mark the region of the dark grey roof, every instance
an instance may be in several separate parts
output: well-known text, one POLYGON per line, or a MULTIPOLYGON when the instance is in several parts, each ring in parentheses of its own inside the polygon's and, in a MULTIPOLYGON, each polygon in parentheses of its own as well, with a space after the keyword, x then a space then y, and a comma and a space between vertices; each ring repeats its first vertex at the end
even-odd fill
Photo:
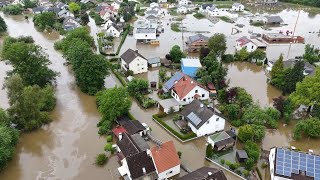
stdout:
POLYGON ((151 9, 153 10, 150 10, 146 12, 145 13, 145 14, 152 15, 157 15, 158 13, 158 11, 151 9))
POLYGON ((139 153, 140 152, 141 152, 139 148, 134 142, 131 137, 131 136, 126 133, 123 133, 122 136, 121 140, 118 141, 117 144, 121 151, 125 158, 126 157, 139 153))
POLYGON ((176 72, 164 85, 164 88, 166 88, 166 90, 170 90, 174 85, 175 81, 179 81, 184 75, 184 74, 180 72, 176 72))
POLYGON ((139 53, 138 52, 131 49, 129 49, 120 56, 122 60, 123 59, 127 64, 129 64, 135 59, 137 58, 135 57, 139 57, 138 56, 146 60, 146 58, 145 58, 139 53))
POLYGON ((41 6, 37 6, 39 7, 32 8, 33 13, 39 12, 43 12, 45 8, 46 7, 41 6))
POLYGON ((133 134, 135 135, 131 135, 131 137, 133 141, 140 150, 141 151, 145 151, 149 149, 150 149, 150 147, 146 142, 140 135, 141 134, 133 134))
POLYGON ((198 129, 208 120, 214 115, 214 112, 206 106, 201 103, 200 100, 196 99, 189 103, 191 104, 185 106, 181 113, 185 118, 188 121, 197 129, 198 129))
POLYGON ((235 139, 231 137, 224 139, 214 143, 214 146, 219 148, 220 147, 224 146, 228 144, 230 144, 235 142, 235 139))
POLYGON ((234 131, 232 130, 227 130, 229 131, 225 131, 229 136, 235 139, 236 137, 236 135, 234 131))
POLYGON ((145 33, 143 34, 150 33, 156 33, 156 28, 137 28, 136 33, 145 33))
POLYGON ((141 121, 135 120, 118 120, 119 124, 124 127, 123 128, 127 131, 129 135, 132 135, 137 133, 146 129, 140 122, 141 121))
POLYGON ((222 170, 221 170, 214 168, 206 167, 202 167, 182 177, 178 178, 178 180, 227 180, 226 176, 225 175, 222 170))
POLYGON ((201 40, 208 41, 209 39, 210 38, 201 34, 196 34, 198 35, 190 36, 189 37, 189 43, 190 43, 203 39, 201 40))
POLYGON ((202 9, 206 9, 207 7, 211 7, 210 8, 214 6, 213 4, 203 4, 201 5, 202 9))
POLYGON ((126 158, 128 167, 131 175, 132 180, 133 179, 137 179, 144 176, 155 172, 156 170, 152 159, 151 156, 146 153, 146 151, 144 151, 133 155, 126 158), (143 172, 144 170, 145 172, 145 173, 143 172))
POLYGON ((146 19, 158 19, 158 17, 156 15, 152 14, 148 15, 147 14, 146 19))
POLYGON ((239 158, 242 159, 248 159, 248 155, 247 155, 246 151, 242 150, 237 150, 237 152, 236 152, 239 158))
POLYGON ((282 23, 283 21, 283 19, 279 16, 267 16, 269 17, 265 17, 267 18, 267 22, 270 23, 282 23))
POLYGON ((69 10, 63 9, 57 13, 59 17, 60 16, 61 16, 69 12, 67 11, 69 10))

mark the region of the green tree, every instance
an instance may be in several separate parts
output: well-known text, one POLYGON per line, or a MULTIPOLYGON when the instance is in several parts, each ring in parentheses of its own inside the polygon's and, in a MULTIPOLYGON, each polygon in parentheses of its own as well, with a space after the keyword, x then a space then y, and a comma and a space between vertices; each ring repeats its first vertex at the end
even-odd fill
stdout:
POLYGON ((282 73, 284 69, 283 62, 283 55, 281 54, 279 58, 274 64, 270 73, 271 77, 271 79, 273 79, 277 77, 278 75, 282 73))
POLYGON ((209 143, 206 148, 206 157, 211 158, 213 154, 212 145, 209 143))
POLYGON ((33 8, 37 6, 37 5, 36 1, 27 0, 23 0, 22 2, 23 6, 25 9, 29 8, 33 8))
POLYGON ((53 12, 44 12, 40 14, 36 14, 33 19, 34 25, 38 27, 39 29, 43 31, 44 30, 48 27, 53 28, 55 23, 56 23, 56 14, 53 12))
POLYGON ((9 72, 9 76, 11 74, 18 73, 21 77, 26 85, 38 85, 42 88, 53 81, 58 74, 52 70, 48 67, 51 63, 48 58, 48 56, 43 50, 40 46, 31 43, 19 42, 10 43, 6 41, 11 41, 10 38, 6 38, 4 43, 5 45, 2 55, 4 59, 8 60, 13 67, 13 70, 9 72))
POLYGON ((171 49, 169 53, 173 62, 178 63, 180 63, 180 60, 185 57, 185 54, 183 53, 178 45, 174 45, 171 49))
POLYGON ((8 161, 12 159, 13 153, 14 155, 15 145, 17 144, 19 136, 19 132, 15 129, 14 128, 10 128, 7 122, 9 122, 9 118, 7 114, 4 110, 0 108, 0 145, 1 143, 0 150, 0 171, 4 169, 6 166, 8 161))
POLYGON ((148 86, 148 81, 140 79, 134 79, 128 83, 127 86, 128 91, 130 95, 135 97, 139 95, 144 94, 147 92, 148 88, 149 84, 148 86))
POLYGON ((13 15, 17 15, 22 14, 23 10, 24 9, 20 6, 22 5, 9 5, 2 8, 2 9, 5 15, 6 14, 13 15))
POLYGON ((256 61, 254 62, 260 61, 258 60, 262 60, 266 58, 266 54, 265 51, 261 50, 262 49, 258 49, 250 53, 250 58, 254 60, 256 61))
POLYGON ((320 68, 317 68, 314 76, 308 76, 304 78, 302 82, 298 82, 296 85, 296 90, 290 96, 290 98, 295 106, 301 105, 303 104, 304 105, 311 106, 315 104, 320 104, 320 90, 319 92, 320 86, 320 68))
POLYGON ((250 55, 250 53, 244 48, 243 48, 235 54, 235 59, 238 60, 243 61, 247 61, 250 55))
POLYGON ((297 139, 301 139, 301 138, 303 134, 309 137, 315 138, 319 138, 320 136, 320 120, 317 118, 310 118, 308 119, 299 121, 296 125, 294 129, 294 138, 297 139))
POLYGON ((285 81, 283 89, 282 89, 284 93, 290 94, 291 93, 294 91, 295 91, 296 85, 296 83, 301 82, 303 80, 304 76, 303 71, 304 73, 304 62, 302 61, 298 61, 285 77, 285 81))
POLYGON ((259 158, 260 154, 260 150, 259 145, 251 141, 247 141, 245 144, 244 148, 247 153, 248 157, 249 158, 251 158, 255 161, 253 162, 257 162, 259 158))
POLYGON ((238 137, 240 141, 245 142, 249 140, 252 141, 259 142, 264 138, 265 134, 265 127, 260 125, 247 124, 242 126, 241 126, 238 131, 238 137))
POLYGON ((81 17, 81 25, 85 26, 86 25, 89 23, 89 17, 87 13, 85 11, 83 14, 82 12, 80 19, 81 17))
POLYGON ((226 39, 225 35, 220 33, 217 33, 210 37, 208 43, 208 48, 213 52, 216 57, 220 57, 221 58, 224 54, 227 48, 226 43, 226 39))
POLYGON ((320 58, 320 49, 314 47, 313 45, 307 44, 305 47, 305 52, 303 56, 304 60, 305 60, 310 63, 312 64, 316 62, 319 62, 320 58))
POLYGON ((247 93, 245 89, 243 88, 241 88, 237 87, 237 94, 235 99, 235 103, 239 105, 240 109, 241 114, 242 113, 244 109, 249 107, 253 104, 253 100, 251 95, 247 93))
POLYGON ((7 30, 7 26, 3 18, 2 17, 1 15, 0 17, 0 33, 6 32, 7 30))
POLYGON ((99 124, 98 123, 99 129, 99 134, 105 134, 111 131, 112 123, 119 117, 123 115, 128 113, 132 104, 132 103, 129 98, 129 94, 126 88, 122 87, 113 87, 115 88, 108 89, 98 93, 96 98, 97 98, 98 109, 101 114, 102 114, 102 118, 99 124))
POLYGON ((80 5, 74 2, 70 2, 72 3, 69 3, 69 9, 72 13, 76 14, 79 13, 81 8, 80 5))
POLYGON ((40 87, 36 85, 32 86, 28 86, 24 87, 22 78, 18 75, 15 74, 5 81, 5 87, 7 88, 10 107, 8 110, 9 115, 12 117, 12 122, 17 124, 17 128, 26 131, 30 131, 39 128, 43 125, 51 121, 51 120, 47 112, 42 111, 47 105, 45 99, 46 94, 40 87))
POLYGON ((240 108, 239 105, 235 104, 228 104, 224 106, 223 105, 222 111, 225 116, 230 120, 236 120, 239 116, 240 112, 240 108))

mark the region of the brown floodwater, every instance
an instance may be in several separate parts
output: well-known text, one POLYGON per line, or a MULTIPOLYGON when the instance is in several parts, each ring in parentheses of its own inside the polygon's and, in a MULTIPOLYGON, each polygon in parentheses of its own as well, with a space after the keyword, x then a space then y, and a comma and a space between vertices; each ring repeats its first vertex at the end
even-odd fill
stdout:
POLYGON ((227 79, 230 87, 241 87, 245 89, 248 93, 252 95, 254 102, 258 103, 260 106, 264 107, 272 105, 272 99, 281 95, 281 92, 273 86, 267 83, 267 77, 265 73, 264 68, 253 63, 241 62, 234 62, 236 63, 231 63, 227 65, 228 71, 227 79))
MULTIPOLYGON (((60 73, 60 75, 57 79, 57 88, 56 92, 57 100, 57 106, 51 114, 53 122, 34 132, 22 134, 13 159, 9 162, 8 166, 0 175, 0 180, 49 179, 69 179, 86 180, 91 178, 98 179, 118 179, 119 175, 117 169, 119 166, 116 156, 112 156, 105 167, 98 167, 94 165, 94 158, 97 154, 102 152, 105 143, 105 139, 98 136, 96 125, 99 120, 100 116, 97 110, 94 97, 81 93, 75 84, 74 77, 71 71, 63 65, 64 60, 61 53, 54 50, 53 43, 59 39, 59 35, 55 33, 41 33, 36 31, 31 20, 24 20, 24 16, 3 16, 8 26, 8 31, 10 36, 31 35, 34 39, 36 44, 41 45, 49 55, 49 58, 52 63, 51 68, 60 73)), ((152 115, 158 112, 156 108, 148 110, 143 109, 133 100, 131 112, 137 119, 148 124, 152 129, 152 134, 162 141, 173 140, 176 146, 177 150, 182 151, 182 162, 192 170, 205 166, 217 167, 212 164, 204 160, 206 143, 205 138, 201 138, 188 143, 181 143, 170 135, 151 119, 152 115)), ((105 83, 107 88, 120 85, 119 81, 112 75, 106 78, 105 83)), ((8 107, 5 89, 0 91, 1 103, 1 107, 6 108, 8 107)), ((1 62, 0 82, 3 84, 5 73, 10 67, 1 62)), ((228 179, 236 179, 238 178, 227 172, 226 173, 228 179)))
MULTIPOLYGON (((285 32, 286 30, 293 31, 298 14, 298 11, 286 9, 285 10, 281 10, 272 15, 280 15, 284 21, 288 25, 280 27, 274 27, 269 30, 265 30, 260 27, 254 27, 249 24, 250 15, 242 15, 236 20, 234 24, 228 23, 221 20, 214 24, 207 19, 203 19, 199 20, 195 18, 190 14, 185 16, 185 19, 181 22, 185 28, 184 32, 173 32, 170 27, 170 23, 174 22, 169 20, 173 17, 168 14, 161 19, 164 32, 158 38, 160 44, 159 46, 136 43, 134 36, 128 36, 120 52, 121 55, 127 48, 139 49, 139 52, 146 57, 151 57, 157 54, 157 56, 164 57, 174 45, 178 45, 184 49, 186 48, 183 42, 187 41, 188 37, 195 34, 200 33, 207 36, 210 36, 216 33, 221 33, 225 34, 227 41, 227 53, 235 53, 235 43, 237 39, 243 36, 251 36, 250 31, 257 33, 277 33, 281 30, 285 32), (232 28, 236 28, 240 30, 240 33, 233 35, 231 34, 232 28), (246 26, 242 28, 236 27, 235 24, 242 24, 246 26)), ((315 45, 316 47, 320 47, 318 33, 320 29, 320 23, 314 23, 316 22, 320 22, 320 15, 314 15, 310 16, 310 13, 301 10, 299 21, 298 21, 295 35, 302 35, 305 39, 305 43, 315 45)), ((305 44, 292 44, 291 49, 288 56, 289 44, 284 44, 280 45, 269 45, 266 52, 268 59, 277 59, 282 52, 286 57, 290 58, 303 55, 305 44)), ((268 13, 264 13, 264 15, 269 15, 268 13)), ((141 19, 144 17, 138 17, 141 19)), ((134 22, 138 24, 138 21, 134 22)))

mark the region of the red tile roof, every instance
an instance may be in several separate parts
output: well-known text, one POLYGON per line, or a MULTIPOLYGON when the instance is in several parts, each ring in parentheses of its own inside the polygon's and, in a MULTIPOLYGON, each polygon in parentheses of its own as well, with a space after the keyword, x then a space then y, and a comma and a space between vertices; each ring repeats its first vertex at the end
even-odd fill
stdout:
POLYGON ((111 131, 115 134, 113 135, 116 135, 118 137, 120 133, 124 134, 126 132, 127 133, 126 129, 123 128, 125 127, 119 126, 115 128, 111 131))
POLYGON ((245 36, 242 37, 237 40, 237 42, 240 42, 240 46, 243 46, 252 41, 245 36))
POLYGON ((181 101, 194 87, 199 86, 205 89, 207 89, 198 82, 190 77, 186 75, 184 75, 173 87, 173 89, 179 97, 181 101))
POLYGON ((209 90, 215 90, 215 87, 213 83, 208 83, 207 85, 209 90))
POLYGON ((180 160, 179 158, 173 142, 174 141, 170 141, 163 143, 160 147, 156 146, 151 148, 151 152, 156 168, 158 172, 159 173, 163 172, 178 165, 180 165, 180 160))

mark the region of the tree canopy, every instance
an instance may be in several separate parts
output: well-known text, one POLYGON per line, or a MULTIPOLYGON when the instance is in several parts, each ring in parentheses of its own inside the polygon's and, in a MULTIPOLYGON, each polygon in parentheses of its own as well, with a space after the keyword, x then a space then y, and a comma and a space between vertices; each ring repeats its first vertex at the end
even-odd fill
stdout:
POLYGON ((20 6, 22 5, 9 5, 2 8, 2 9, 5 15, 6 14, 13 15, 17 15, 22 14, 23 10, 24 9, 20 6))
POLYGON ((80 12, 81 7, 80 6, 80 5, 75 2, 71 2, 70 4, 69 2, 69 10, 75 14, 79 12, 80 12))
POLYGON ((315 138, 319 138, 320 136, 320 119, 316 118, 310 118, 308 119, 299 121, 296 125, 294 129, 294 138, 297 139, 301 139, 302 135, 305 135, 309 137, 315 138))
POLYGON ((320 104, 320 90, 319 92, 320 86, 320 68, 317 68, 314 76, 308 76, 304 78, 302 82, 298 82, 296 85, 296 90, 290 96, 290 98, 294 104, 294 105, 298 106, 299 105, 304 105, 311 106, 315 104, 320 104))
POLYGON ((148 86, 148 81, 140 79, 134 79, 128 83, 127 86, 128 91, 130 95, 135 97, 140 94, 145 94, 147 92, 148 88, 149 84, 148 86))
POLYGON ((34 25, 38 27, 39 29, 43 31, 44 30, 48 27, 53 28, 55 23, 56 23, 56 14, 53 12, 42 12, 44 13, 36 14, 33 19, 34 25))
POLYGON ((1 15, 0 17, 0 33, 6 32, 7 30, 7 26, 3 18, 2 17, 1 15))
POLYGON ((319 62, 320 60, 320 49, 314 47, 313 45, 307 44, 305 47, 305 52, 303 56, 304 60, 305 60, 310 63, 312 64, 316 62, 319 62))
POLYGON ((183 53, 178 45, 174 45, 171 49, 169 53, 171 57, 171 60, 176 63, 180 63, 180 60, 185 57, 185 54, 183 53))
POLYGON ((37 85, 43 87, 55 80, 57 73, 48 67, 51 63, 48 58, 48 56, 43 50, 40 46, 28 42, 31 42, 28 37, 24 38, 20 38, 16 39, 11 37, 7 37, 4 41, 4 46, 2 56, 5 60, 8 60, 13 67, 13 70, 8 73, 8 75, 18 73, 21 77, 26 85, 37 85))
POLYGON ((220 33, 217 33, 210 37, 208 43, 208 48, 213 52, 215 56, 219 57, 223 57, 221 56, 224 55, 224 54, 227 48, 226 43, 226 38, 224 34, 220 33))
POLYGON ((238 137, 240 141, 245 142, 249 140, 251 141, 260 142, 264 138, 265 134, 265 130, 266 130, 264 126, 260 125, 248 124, 245 125, 240 127, 238 131, 238 137))
POLYGON ((22 78, 19 75, 15 74, 8 78, 5 83, 5 87, 7 88, 10 107, 8 109, 9 114, 12 118, 12 122, 17 125, 17 128, 21 130, 28 131, 34 130, 51 121, 51 120, 47 112, 43 110, 52 110, 55 104, 55 99, 53 89, 49 89, 51 86, 47 87, 48 89, 41 89, 38 85, 28 86, 24 86, 22 78))
POLYGON ((131 107, 132 103, 129 98, 129 94, 126 88, 124 87, 113 87, 115 88, 108 89, 98 93, 96 97, 99 111, 102 115, 101 121, 100 121, 98 125, 99 127, 99 134, 103 134, 110 133, 111 131, 112 125, 116 119, 128 113, 131 107))

